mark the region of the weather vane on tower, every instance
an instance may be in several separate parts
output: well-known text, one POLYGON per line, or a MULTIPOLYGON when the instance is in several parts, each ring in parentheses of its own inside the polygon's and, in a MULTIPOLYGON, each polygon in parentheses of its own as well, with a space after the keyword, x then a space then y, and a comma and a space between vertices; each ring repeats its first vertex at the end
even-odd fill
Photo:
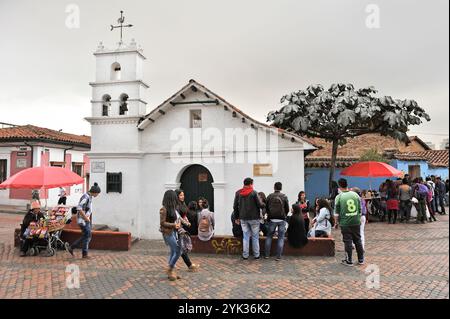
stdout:
POLYGON ((134 26, 132 24, 124 25, 123 24, 125 20, 125 17, 123 16, 123 12, 122 10, 120 11, 121 15, 120 17, 117 21, 120 25, 115 26, 111 25, 111 31, 116 28, 120 28, 120 43, 122 43, 122 36, 123 28, 126 27, 130 27, 134 26))

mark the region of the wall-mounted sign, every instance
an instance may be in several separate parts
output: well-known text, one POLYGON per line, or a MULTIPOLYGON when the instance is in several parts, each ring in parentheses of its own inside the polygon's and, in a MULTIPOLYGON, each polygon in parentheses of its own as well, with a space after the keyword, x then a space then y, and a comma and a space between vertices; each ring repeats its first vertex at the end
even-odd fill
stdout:
POLYGON ((253 167, 253 176, 271 176, 273 175, 273 171, 272 164, 254 164, 253 167))
POLYGON ((29 154, 26 152, 17 152, 17 156, 26 156, 29 154))
POLYGON ((91 172, 94 173, 105 173, 105 162, 101 162, 95 161, 93 162, 91 162, 91 172))
POLYGON ((198 182, 207 182, 208 180, 208 174, 206 173, 199 173, 198 176, 198 182))
POLYGON ((17 159, 16 162, 16 168, 27 168, 27 160, 25 159, 17 159))

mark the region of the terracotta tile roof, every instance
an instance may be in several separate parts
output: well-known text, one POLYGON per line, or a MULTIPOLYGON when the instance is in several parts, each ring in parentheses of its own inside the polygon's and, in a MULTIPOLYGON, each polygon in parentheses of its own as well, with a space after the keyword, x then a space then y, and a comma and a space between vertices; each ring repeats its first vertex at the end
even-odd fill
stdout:
MULTIPOLYGON (((447 150, 427 150, 429 151, 417 152, 410 152, 403 154, 400 155, 405 156, 409 156, 413 157, 422 158, 426 160, 431 166, 438 167, 448 167, 449 165, 449 151, 447 150)), ((397 154, 395 156, 397 159, 397 154)))
POLYGON ((81 146, 90 147, 91 143, 91 136, 70 134, 31 125, 26 125, 24 126, 19 126, 1 129, 0 130, 0 142, 13 141, 41 141, 61 143, 68 144, 75 144, 81 146))
POLYGON ((428 159, 423 156, 416 155, 419 153, 410 152, 408 153, 400 153, 394 154, 394 158, 398 160, 409 161, 428 161, 426 160, 428 159))
MULTIPOLYGON (((306 157, 305 160, 305 168, 329 168, 331 163, 330 158, 326 157, 306 157)), ((348 167, 358 162, 359 161, 359 157, 338 157, 336 161, 336 168, 343 168, 348 167)))
MULTIPOLYGON (((353 138, 348 140, 347 144, 338 148, 338 157, 343 158, 359 158, 366 152, 371 149, 375 149, 382 154, 385 152, 397 153, 412 152, 420 152, 429 149, 425 143, 426 148, 419 142, 417 137, 410 138, 411 143, 408 145, 393 138, 374 133, 370 133, 353 138)), ((323 139, 313 138, 311 140, 320 148, 307 156, 307 158, 315 158, 317 157, 330 159, 332 146, 331 143, 327 142, 323 139)))

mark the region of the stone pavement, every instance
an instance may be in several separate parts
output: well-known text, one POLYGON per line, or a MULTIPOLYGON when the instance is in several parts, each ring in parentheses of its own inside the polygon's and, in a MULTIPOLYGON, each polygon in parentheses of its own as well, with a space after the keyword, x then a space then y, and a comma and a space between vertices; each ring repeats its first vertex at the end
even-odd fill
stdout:
POLYGON ((372 223, 366 226, 367 256, 366 265, 351 268, 338 264, 344 253, 339 233, 335 233, 337 248, 337 257, 285 257, 280 263, 274 260, 242 261, 235 256, 192 255, 193 261, 201 264, 201 271, 194 273, 187 272, 182 260, 178 263, 179 273, 183 278, 175 282, 169 282, 163 272, 166 265, 167 250, 162 241, 140 241, 127 252, 91 251, 92 260, 75 259, 62 250, 53 257, 33 257, 19 258, 17 249, 12 248, 12 232, 21 220, 21 215, 0 214, 0 298, 196 298, 302 298, 306 299, 327 298, 449 298, 449 216, 439 216, 439 221, 423 225, 372 223), (80 288, 66 288, 66 266, 71 264, 78 265, 80 272, 80 288), (379 288, 375 283, 368 288, 366 284, 368 275, 375 275, 378 268, 380 277, 379 288))

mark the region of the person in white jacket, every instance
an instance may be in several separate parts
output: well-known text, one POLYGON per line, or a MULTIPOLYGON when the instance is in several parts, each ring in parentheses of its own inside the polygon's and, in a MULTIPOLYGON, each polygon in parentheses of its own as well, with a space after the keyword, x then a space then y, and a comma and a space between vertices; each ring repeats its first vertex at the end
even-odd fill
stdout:
POLYGON ((327 199, 322 198, 318 200, 318 207, 319 211, 318 216, 313 219, 314 231, 314 237, 330 237, 332 227, 334 223, 334 217, 332 214, 332 209, 330 204, 327 199))

